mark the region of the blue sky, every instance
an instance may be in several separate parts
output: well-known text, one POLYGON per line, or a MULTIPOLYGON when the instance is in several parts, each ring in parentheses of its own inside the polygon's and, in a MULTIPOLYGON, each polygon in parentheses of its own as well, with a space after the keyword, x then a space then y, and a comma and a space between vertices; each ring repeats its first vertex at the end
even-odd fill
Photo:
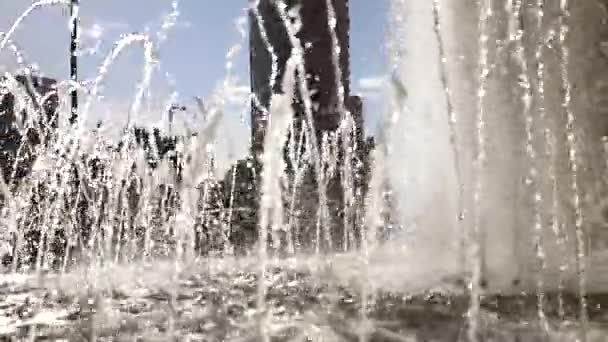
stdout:
MULTIPOLYGON (((236 23, 238 18, 245 15, 246 0, 180 0, 179 5, 180 14, 177 25, 171 30, 160 52, 161 71, 155 74, 152 88, 153 96, 165 101, 170 91, 177 91, 183 103, 188 103, 195 96, 207 97, 225 76, 226 53, 234 46, 242 43, 242 49, 235 57, 235 72, 244 87, 248 87, 248 64, 247 41, 240 37, 236 23), (172 81, 168 82, 167 72, 172 81)), ((82 47, 90 52, 81 58, 81 79, 92 79, 96 74, 96 68, 121 34, 148 31, 154 34, 158 32, 166 15, 171 11, 171 0, 81 0, 82 47)), ((352 85, 354 92, 364 92, 370 127, 378 116, 371 114, 381 104, 366 88, 377 83, 378 77, 385 72, 387 62, 385 44, 387 15, 389 0, 350 0, 351 14, 351 51, 352 85)), ((68 16, 63 8, 45 8, 34 13, 15 34, 14 39, 25 52, 29 61, 37 63, 45 74, 60 79, 68 78, 68 16)), ((140 47, 128 50, 111 69, 103 91, 104 99, 97 105, 98 115, 104 118, 118 121, 125 117, 108 117, 108 113, 127 108, 135 93, 136 85, 142 74, 143 56, 140 47)), ((0 31, 7 31, 15 19, 31 4, 32 0, 0 0, 0 31)), ((11 69, 14 65, 13 58, 6 50, 0 53, 0 64, 11 69)), ((236 116, 244 113, 230 113, 236 116)))

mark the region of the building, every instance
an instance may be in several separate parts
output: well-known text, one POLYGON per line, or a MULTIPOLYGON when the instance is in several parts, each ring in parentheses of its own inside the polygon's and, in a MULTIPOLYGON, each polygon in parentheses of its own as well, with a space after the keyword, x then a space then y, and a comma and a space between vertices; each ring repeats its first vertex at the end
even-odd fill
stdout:
MULTIPOLYGON (((363 124, 363 105, 361 99, 350 94, 350 67, 349 36, 350 24, 348 0, 333 0, 336 23, 336 32, 337 43, 333 42, 329 25, 330 19, 326 0, 283 0, 286 6, 286 13, 297 13, 301 22, 300 29, 296 36, 300 41, 304 50, 304 57, 307 85, 311 93, 313 112, 312 114, 318 142, 327 133, 337 133, 345 113, 338 110, 339 96, 338 82, 342 85, 344 91, 342 100, 346 110, 352 114, 355 125, 352 143, 355 147, 355 159, 367 161, 363 124), (342 79, 336 83, 337 70, 333 62, 334 43, 339 46, 339 67, 342 79)), ((252 104, 251 118, 252 136, 252 153, 257 170, 261 171, 260 155, 264 149, 264 140, 268 119, 268 111, 272 94, 282 93, 281 85, 286 63, 291 54, 292 46, 285 24, 272 0, 261 0, 257 9, 250 11, 250 56, 251 88, 255 98, 252 104), (273 54, 277 57, 277 70, 273 73, 273 54)), ((327 192, 329 207, 330 227, 333 242, 324 241, 334 248, 346 249, 344 220, 344 216, 354 216, 354 213, 346 213, 343 184, 341 171, 352 172, 354 181, 353 187, 361 190, 354 189, 357 203, 362 201, 366 186, 367 166, 345 165, 343 150, 337 158, 340 172, 328 179, 327 192)), ((311 169, 305 177, 298 201, 298 226, 302 227, 301 231, 312 232, 311 226, 315 226, 318 209, 319 187, 311 169)), ((296 133, 304 127, 305 115, 301 94, 296 92, 293 104, 296 133)), ((294 238, 305 244, 314 244, 315 237, 307 234, 294 238)), ((362 208, 359 204, 352 204, 351 209, 362 208)), ((352 218, 349 225, 356 225, 357 219, 352 218)), ((356 234, 357 226, 348 231, 356 234)))
MULTIPOLYGON (((255 156, 262 151, 267 118, 266 111, 273 93, 280 93, 285 64, 291 53, 292 46, 284 24, 272 0, 260 0, 257 12, 251 10, 250 19, 250 54, 251 88, 257 100, 253 102, 251 115, 252 129, 252 148, 255 156), (271 81, 272 71, 272 57, 264 38, 265 34, 277 59, 278 68, 275 79, 271 81), (275 84, 271 90, 271 83, 275 84)), ((341 114, 335 109, 338 102, 338 91, 335 80, 336 70, 332 62, 333 43, 330 36, 329 18, 326 0, 284 0, 288 7, 288 11, 298 4, 302 26, 297 36, 304 47, 306 75, 314 108, 313 118, 318 132, 336 130, 340 124, 341 114)), ((360 100, 350 98, 350 72, 349 35, 350 23, 348 9, 348 0, 333 0, 337 23, 336 34, 340 48, 339 65, 342 76, 341 84, 344 88, 344 102, 360 125, 358 129, 362 134, 362 122, 360 106, 360 100)), ((301 99, 296 99, 294 106, 297 119, 303 118, 304 112, 301 99)))

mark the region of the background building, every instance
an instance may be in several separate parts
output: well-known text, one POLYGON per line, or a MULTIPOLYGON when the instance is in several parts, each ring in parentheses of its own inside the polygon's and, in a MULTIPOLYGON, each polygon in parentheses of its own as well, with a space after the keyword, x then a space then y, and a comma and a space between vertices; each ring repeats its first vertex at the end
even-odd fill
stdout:
MULTIPOLYGON (((5 91, 0 94, 0 168, 6 182, 14 171, 15 161, 18 156, 16 179, 26 175, 33 160, 26 147, 23 151, 23 155, 17 156, 19 146, 26 142, 27 146, 38 144, 50 133, 50 129, 56 127, 57 121, 56 113, 59 102, 59 96, 55 93, 57 81, 51 78, 34 76, 17 75, 15 79, 24 89, 32 108, 42 114, 38 119, 28 123, 28 112, 24 110, 20 114, 21 122, 17 122, 15 94, 5 91), (25 136, 18 130, 17 126, 27 127, 25 136), (41 104, 38 99, 45 99, 41 104)), ((0 79, 1 84, 7 79, 0 79)))
MULTIPOLYGON (((313 110, 312 115, 318 144, 325 133, 337 133, 339 150, 335 156, 338 171, 327 179, 327 189, 328 211, 322 228, 331 232, 331 242, 324 238, 324 249, 330 242, 332 248, 347 249, 345 240, 355 241, 354 235, 358 235, 358 230, 366 184, 368 166, 363 126, 363 107, 360 97, 350 95, 350 66, 349 35, 350 25, 348 0, 332 0, 335 12, 337 44, 339 48, 339 65, 333 63, 334 44, 329 25, 330 20, 326 0, 283 0, 287 11, 297 15, 301 23, 297 37, 301 42, 304 54, 307 85, 310 90, 313 110), (338 131, 344 114, 338 110, 340 84, 343 88, 343 104, 353 117, 355 125, 352 143, 355 147, 354 159, 347 165, 341 140, 344 136, 338 131), (353 190, 354 203, 345 200, 346 190, 353 190), (354 182, 346 189, 343 179, 350 179, 354 182), (337 66, 340 70, 342 79, 336 82, 337 66), (345 178, 346 173, 352 174, 345 178)), ((285 25, 272 0, 261 0, 256 11, 250 11, 250 67, 252 92, 256 98, 252 104, 251 120, 252 126, 252 152, 257 171, 261 171, 260 155, 263 151, 268 118, 267 112, 273 94, 282 93, 281 86, 286 63, 291 54, 292 46, 285 25), (272 55, 270 49, 277 56, 276 78, 272 79, 273 75, 272 55)), ((296 209, 289 221, 300 227, 294 239, 301 241, 301 248, 309 248, 318 243, 315 236, 319 206, 319 185, 312 169, 308 169, 299 189, 287 184, 286 192, 298 191, 296 209)), ((305 114, 301 94, 297 91, 293 102, 295 135, 299 136, 305 120, 305 114)), ((293 183, 292 165, 287 160, 289 183, 293 183)))
MULTIPOLYGON (((271 0, 260 0, 258 10, 258 17, 251 11, 250 26, 250 54, 251 88, 257 99, 252 106, 252 148, 255 156, 262 151, 267 118, 264 114, 269 105, 272 93, 282 93, 281 86, 285 64, 291 53, 292 47, 284 24, 271 0), (263 27, 266 35, 278 60, 277 78, 271 81, 272 69, 272 57, 259 27, 263 27)), ((325 0, 285 0, 288 10, 299 5, 299 13, 302 24, 301 29, 297 35, 304 47, 306 75, 315 109, 313 114, 315 126, 319 134, 323 131, 337 130, 342 116, 336 109, 338 101, 338 91, 335 80, 336 70, 332 62, 333 43, 330 34, 328 8, 325 0)), ((352 113, 359 126, 357 130, 362 133, 362 121, 361 104, 359 99, 350 99, 350 65, 349 38, 350 22, 348 9, 348 0, 333 0, 337 23, 336 34, 340 48, 339 67, 342 74, 341 84, 344 88, 344 100, 347 107, 352 113)), ((305 113, 298 94, 294 106, 296 119, 302 119, 305 113)))

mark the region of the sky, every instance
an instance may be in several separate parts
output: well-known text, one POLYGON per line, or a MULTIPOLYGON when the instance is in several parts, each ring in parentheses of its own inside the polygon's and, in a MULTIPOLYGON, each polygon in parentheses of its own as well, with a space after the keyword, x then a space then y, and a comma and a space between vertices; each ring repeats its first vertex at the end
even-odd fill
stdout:
MULTIPOLYGON (((240 87, 248 90, 248 41, 239 30, 239 25, 244 23, 247 0, 181 0, 178 5, 179 15, 176 25, 171 28, 159 52, 160 68, 155 71, 150 92, 152 99, 148 108, 162 108, 169 99, 169 94, 177 93, 179 103, 190 105, 195 95, 207 99, 226 77, 227 53, 234 48, 237 52, 233 58, 234 68, 232 74, 240 87)), ((79 76, 81 80, 93 80, 101 62, 121 35, 137 32, 147 32, 156 37, 172 8, 172 0, 81 0, 81 51, 79 76)), ((387 68, 386 48, 388 0, 350 0, 351 30, 351 63, 353 92, 361 94, 364 98, 367 126, 373 128, 379 117, 380 101, 375 90, 381 83, 387 68)), ((17 30, 13 38, 30 63, 36 63, 44 74, 57 79, 69 78, 68 55, 69 38, 68 11, 59 5, 34 11, 17 30)), ((91 117, 119 123, 125 120, 125 113, 133 101, 138 83, 142 76, 144 61, 141 47, 128 48, 110 69, 102 91, 103 98, 95 104, 91 111, 91 117)), ((32 0, 0 0, 0 32, 6 32, 23 11, 32 4, 32 0)), ((225 130, 236 135, 228 141, 242 140, 246 134, 247 108, 245 103, 227 112, 225 130)), ((9 50, 0 51, 0 69, 14 70, 16 64, 9 50)), ((149 122, 159 120, 162 115, 145 112, 145 116, 136 119, 149 122)))

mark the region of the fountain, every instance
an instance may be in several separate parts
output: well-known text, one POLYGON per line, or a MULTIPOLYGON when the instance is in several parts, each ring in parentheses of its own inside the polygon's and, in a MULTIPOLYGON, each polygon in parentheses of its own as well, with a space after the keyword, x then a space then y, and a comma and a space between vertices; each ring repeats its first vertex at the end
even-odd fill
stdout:
MULTIPOLYGON (((385 94, 389 108, 375 142, 364 137, 362 100, 350 94, 348 1, 310 0, 306 3, 259 0, 249 2, 252 123, 252 155, 235 162, 223 176, 217 175, 212 148, 234 83, 234 60, 244 42, 237 42, 226 56, 226 79, 210 99, 196 99, 201 119, 184 134, 174 134, 172 120, 176 106, 171 98, 169 131, 134 126, 161 60, 158 52, 179 19, 179 3, 175 1, 158 34, 130 33, 115 43, 91 80, 77 80, 74 68, 69 80, 38 87, 39 78, 26 63, 13 35, 32 12, 51 6, 68 6, 71 1, 41 0, 31 5, 0 37, 0 51, 9 50, 26 73, 2 77, 2 112, 10 121, 14 147, 2 166, 0 240, 6 272, 0 278, 3 311, 9 318, 0 318, 0 336, 56 336, 72 339, 78 334, 92 340, 111 336, 151 338, 149 330, 168 338, 212 340, 273 340, 444 341, 529 340, 582 341, 603 340, 607 329, 601 326, 606 256, 604 237, 606 178, 606 133, 603 123, 606 58, 604 30, 608 22, 608 3, 559 0, 458 2, 445 0, 391 0, 389 48, 391 71, 385 94), (103 90, 104 80, 123 51, 141 44, 145 63, 118 144, 84 123, 103 90), (84 98, 82 107, 67 104, 74 98, 84 98)), ((73 9, 71 32, 77 35, 77 13, 87 10, 84 4, 73 9)), ((245 18, 239 19, 241 39, 246 39, 245 18)))
MULTIPOLYGON (((395 186, 404 188, 397 200, 410 201, 417 188, 436 187, 439 179, 461 179, 465 192, 464 227, 472 227, 467 238, 474 251, 468 261, 473 299, 470 314, 479 315, 479 303, 476 298, 483 293, 517 294, 523 292, 536 296, 538 322, 547 331, 548 295, 558 294, 563 318, 563 295, 576 293, 581 323, 581 340, 585 340, 589 298, 602 291, 604 281, 597 275, 605 261, 605 251, 590 249, 589 233, 594 229, 586 218, 587 212, 596 205, 602 186, 598 177, 604 168, 600 149, 603 134, 601 124, 601 108, 593 105, 603 97, 597 90, 598 77, 589 77, 585 70, 605 70, 605 60, 599 48, 606 19, 605 11, 591 9, 605 8, 600 4, 577 4, 561 1, 522 1, 463 3, 440 1, 434 5, 413 1, 395 1, 402 7, 394 13, 405 13, 403 36, 412 38, 402 42, 401 51, 406 51, 399 72, 406 84, 413 85, 402 117, 412 118, 416 115, 437 116, 450 110, 436 107, 436 97, 443 92, 457 116, 454 132, 458 138, 455 153, 463 169, 448 173, 451 163, 446 157, 441 169, 430 166, 424 171, 434 180, 407 185, 395 174, 395 186), (441 25, 436 33, 442 39, 432 46, 421 46, 420 41, 431 42, 433 9, 441 25), (442 63, 432 62, 439 53, 442 63), (420 69, 428 76, 421 82, 420 69), (475 46, 473 36, 481 39, 475 46), (438 67, 441 75, 434 74, 438 67)), ((445 260, 456 259, 464 250, 446 248, 451 240, 457 242, 458 223, 424 226, 421 233, 408 237, 413 245, 419 244, 432 249, 432 261, 424 266, 441 270, 447 266, 445 260)), ((435 207, 446 201, 457 207, 458 192, 444 185, 440 190, 447 199, 432 202, 435 207)), ((402 124, 395 125, 395 130, 422 141, 402 118, 402 124)), ((398 148, 394 160, 396 165, 417 153, 398 148)), ((434 128, 434 143, 448 136, 439 121, 434 128)), ((395 144, 402 147, 404 138, 394 135, 395 144)), ((437 214, 420 209, 429 219, 437 214)), ((446 219, 457 217, 457 213, 447 212, 446 219)), ((480 318, 470 317, 474 326, 480 318)), ((408 170, 415 172, 419 162, 408 170)), ((413 215, 406 209, 401 215, 413 215)), ((420 196, 413 196, 420 204, 420 196)), ((455 265, 452 273, 459 273, 455 265)))
MULTIPOLYGON (((589 256, 584 239, 584 212, 591 203, 583 203, 583 198, 591 199, 594 195, 595 170, 601 170, 600 158, 592 156, 601 145, 601 134, 599 129, 586 126, 589 119, 599 111, 587 106, 572 94, 572 83, 580 71, 574 68, 570 55, 581 28, 569 32, 568 27, 577 27, 579 18, 571 18, 569 6, 574 6, 577 12, 585 10, 576 6, 555 2, 543 2, 530 9, 519 1, 505 9, 495 5, 492 9, 494 19, 486 30, 494 35, 490 40, 491 67, 488 71, 486 96, 492 115, 486 115, 484 127, 487 159, 484 184, 488 187, 487 203, 496 201, 496 206, 488 204, 494 218, 484 218, 488 236, 484 238, 485 249, 495 251, 486 255, 485 266, 490 274, 500 268, 505 283, 496 287, 509 286, 513 281, 528 289, 525 279, 531 282, 538 270, 527 253, 534 253, 545 263, 543 273, 557 275, 565 255, 576 257, 581 268, 589 256), (576 106, 588 109, 579 114, 576 106), (506 244, 507 239, 520 247, 506 244), (520 87, 521 91, 512 91, 514 86, 520 87), (500 219, 495 215, 505 215, 505 219, 500 219), (583 159, 581 151, 583 145, 585 150, 583 159), (524 113, 519 118, 515 113, 524 113)), ((467 57, 476 54, 478 49, 460 45, 458 35, 460 30, 446 30, 444 34, 448 61, 448 72, 453 84, 476 84, 468 71, 472 66, 466 63, 467 57)), ((464 94, 472 94, 462 86, 452 90, 455 106, 463 121, 474 116, 464 114, 471 110, 464 94)), ((469 125, 463 122, 460 130, 463 143, 462 154, 467 155, 466 129, 469 125)), ((463 13, 467 9, 445 6, 455 13, 463 13)), ((443 14, 446 22, 453 20, 447 14, 443 14)), ((591 46, 599 42, 586 42, 591 46)))

